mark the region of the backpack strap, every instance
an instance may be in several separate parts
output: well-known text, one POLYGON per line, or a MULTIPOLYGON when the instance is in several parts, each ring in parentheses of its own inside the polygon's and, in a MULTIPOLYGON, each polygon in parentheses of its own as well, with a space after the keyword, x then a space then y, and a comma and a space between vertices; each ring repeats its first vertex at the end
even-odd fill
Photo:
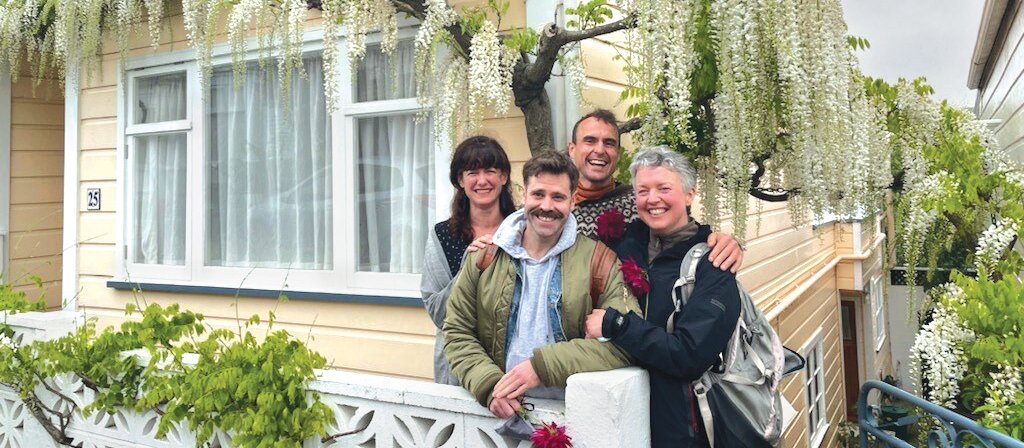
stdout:
POLYGON ((709 389, 699 380, 694 382, 694 392, 704 425, 707 438, 711 448, 715 448, 715 428, 713 415, 707 395, 709 389))
POLYGON ((595 248, 592 256, 590 269, 591 273, 590 294, 592 302, 592 309, 597 309, 599 305, 600 297, 606 286, 610 270, 617 259, 615 252, 601 242, 596 242, 595 248))
POLYGON ((674 284, 672 290, 672 296, 674 305, 674 309, 669 316, 666 325, 667 332, 672 333, 674 330, 674 321, 676 314, 680 312, 683 306, 685 306, 694 287, 697 266, 702 258, 709 251, 709 246, 705 243, 698 243, 689 249, 680 265, 680 273, 679 277, 674 284))
POLYGON ((476 261, 476 266, 479 271, 482 272, 490 266, 494 259, 498 249, 498 246, 492 243, 488 245, 484 248, 483 252, 480 257, 476 261))

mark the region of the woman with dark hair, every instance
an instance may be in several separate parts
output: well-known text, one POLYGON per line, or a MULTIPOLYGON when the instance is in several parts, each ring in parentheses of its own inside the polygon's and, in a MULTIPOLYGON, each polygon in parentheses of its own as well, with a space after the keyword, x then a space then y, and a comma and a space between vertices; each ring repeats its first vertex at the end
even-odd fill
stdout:
POLYGON ((505 151, 495 139, 483 136, 475 136, 465 140, 456 147, 450 166, 449 178, 456 191, 452 201, 450 219, 437 223, 429 236, 425 253, 425 263, 421 284, 421 294, 426 308, 437 329, 434 356, 434 378, 436 383, 459 385, 458 379, 454 377, 444 356, 441 329, 445 320, 447 302, 453 280, 459 271, 467 248, 476 240, 489 238, 507 216, 514 212, 516 207, 512 198, 510 178, 511 165, 505 151))

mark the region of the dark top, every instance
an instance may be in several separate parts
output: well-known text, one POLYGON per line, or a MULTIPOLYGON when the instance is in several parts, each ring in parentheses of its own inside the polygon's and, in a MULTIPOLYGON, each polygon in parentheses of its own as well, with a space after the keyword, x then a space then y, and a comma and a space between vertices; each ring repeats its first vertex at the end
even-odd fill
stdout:
POLYGON ((718 362, 718 355, 724 351, 738 320, 741 306, 735 274, 713 267, 706 254, 697 265, 694 290, 686 306, 676 314, 673 333, 666 332, 666 323, 674 307, 671 295, 682 261, 689 249, 699 242, 705 242, 712 231, 707 225, 700 225, 695 236, 663 250, 652 260, 648 260, 649 227, 638 220, 626 227, 625 235, 615 249, 620 260, 630 257, 647 271, 651 289, 647 296, 638 298, 642 310, 646 310, 646 318, 635 314, 623 315, 613 309, 607 309, 603 322, 602 333, 636 359, 639 365, 648 369, 650 375, 652 448, 673 448, 702 447, 708 445, 690 383, 718 362))
POLYGON ((450 219, 435 224, 434 230, 441 244, 452 278, 456 276, 460 269, 463 256, 470 243, 462 241, 458 236, 451 234, 449 226, 450 219))

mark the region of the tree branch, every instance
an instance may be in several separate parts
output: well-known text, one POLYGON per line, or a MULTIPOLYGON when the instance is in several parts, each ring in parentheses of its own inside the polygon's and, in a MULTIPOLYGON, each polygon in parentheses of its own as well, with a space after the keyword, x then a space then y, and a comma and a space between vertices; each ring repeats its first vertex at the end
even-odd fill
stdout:
POLYGON ((642 125, 641 119, 637 117, 628 120, 620 124, 618 128, 620 135, 629 133, 638 130, 642 125))
MULTIPOLYGON (((389 0, 399 11, 404 12, 422 21, 426 18, 426 4, 421 0, 389 0)), ((472 36, 465 34, 459 25, 457 24, 446 27, 446 30, 452 35, 462 54, 467 58, 470 53, 470 45, 472 36)))
POLYGON ((29 409, 32 414, 43 428, 51 437, 54 441, 67 446, 72 440, 62 430, 57 428, 43 410, 46 407, 34 392, 23 401, 29 409))
POLYGON ((527 65, 524 72, 523 81, 530 84, 538 84, 542 86, 550 77, 553 67, 561 48, 568 44, 634 27, 636 23, 635 17, 631 15, 619 20, 584 30, 576 31, 566 30, 554 24, 549 24, 542 32, 538 46, 537 57, 535 61, 527 65))
POLYGON ((760 200, 768 202, 786 202, 791 196, 797 192, 796 190, 772 189, 754 188, 750 188, 749 193, 751 196, 760 200))
POLYGON ((367 429, 370 424, 369 420, 362 428, 360 428, 345 432, 331 435, 332 436, 322 438, 321 443, 324 445, 329 445, 339 438, 358 433, 363 431, 367 429))

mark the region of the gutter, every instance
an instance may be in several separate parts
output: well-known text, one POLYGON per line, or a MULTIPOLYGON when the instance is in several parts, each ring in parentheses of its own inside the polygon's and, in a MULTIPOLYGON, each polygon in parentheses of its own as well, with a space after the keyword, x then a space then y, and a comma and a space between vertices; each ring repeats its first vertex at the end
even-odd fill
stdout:
POLYGON ((986 0, 984 5, 975 46, 973 51, 967 83, 967 88, 976 89, 982 87, 984 73, 989 61, 1008 2, 1008 0, 986 0))
POLYGON ((799 299, 817 282, 836 267, 840 263, 846 261, 854 261, 858 262, 866 260, 885 239, 885 234, 880 234, 874 240, 868 250, 861 253, 843 255, 835 257, 807 280, 802 283, 794 290, 788 294, 775 306, 765 313, 766 318, 770 321, 777 319, 779 315, 799 299))

